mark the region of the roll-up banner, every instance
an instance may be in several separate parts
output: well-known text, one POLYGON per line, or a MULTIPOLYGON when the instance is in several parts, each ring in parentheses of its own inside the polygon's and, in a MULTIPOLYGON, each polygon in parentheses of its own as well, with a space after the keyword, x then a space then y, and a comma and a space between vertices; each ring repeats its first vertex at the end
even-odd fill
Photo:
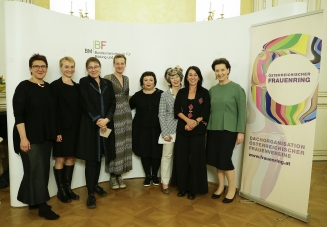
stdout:
POLYGON ((248 97, 248 114, 244 150, 242 179, 240 195, 248 199, 306 222, 310 222, 310 216, 307 211, 308 207, 315 131, 317 108, 318 85, 320 69, 322 42, 321 37, 323 13, 319 12, 304 14, 286 19, 258 25, 251 27, 251 58, 250 89, 248 97))

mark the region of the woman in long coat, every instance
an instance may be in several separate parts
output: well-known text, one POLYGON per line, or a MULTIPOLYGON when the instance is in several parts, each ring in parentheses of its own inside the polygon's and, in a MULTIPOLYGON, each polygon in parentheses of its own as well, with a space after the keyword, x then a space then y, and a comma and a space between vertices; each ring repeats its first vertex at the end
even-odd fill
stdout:
POLYGON ((115 96, 111 82, 100 77, 101 65, 100 61, 94 57, 90 57, 85 64, 89 75, 80 79, 80 84, 82 113, 78 143, 76 154, 76 158, 86 160, 85 164, 86 166, 85 170, 86 184, 88 191, 87 208, 96 208, 94 193, 96 193, 100 196, 105 196, 108 194, 98 185, 98 181, 100 173, 102 155, 104 155, 106 164, 115 158, 115 143, 113 117, 116 105, 116 101, 115 96), (109 136, 102 135, 107 133, 112 130, 109 136))

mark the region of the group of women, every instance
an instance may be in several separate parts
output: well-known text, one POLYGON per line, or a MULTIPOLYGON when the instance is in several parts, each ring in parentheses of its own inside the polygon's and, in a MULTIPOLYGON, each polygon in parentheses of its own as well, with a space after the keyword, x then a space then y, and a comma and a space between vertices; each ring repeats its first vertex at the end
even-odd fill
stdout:
POLYGON ((144 186, 159 185, 158 171, 161 166, 161 191, 166 194, 170 193, 169 183, 179 188, 178 196, 182 197, 188 194, 188 199, 194 199, 197 193, 203 194, 208 192, 206 163, 216 167, 219 183, 217 191, 212 195, 213 200, 219 198, 225 189, 224 180, 226 175, 229 185, 223 202, 232 202, 236 194, 235 181, 235 171, 231 159, 234 146, 243 142, 246 112, 244 90, 237 84, 228 79, 231 67, 227 59, 216 59, 211 66, 219 83, 208 90, 202 87, 203 78, 200 69, 194 65, 188 68, 185 75, 184 88, 182 88, 183 70, 178 66, 166 70, 165 78, 169 85, 169 89, 165 93, 156 87, 157 79, 153 72, 147 71, 141 75, 140 82, 142 89, 129 98, 129 78, 123 75, 126 65, 126 56, 119 54, 112 59, 115 73, 101 77, 101 63, 96 57, 90 57, 86 62, 87 76, 80 79, 79 85, 72 80, 75 70, 75 61, 70 57, 61 58, 59 64, 62 77, 49 84, 44 81, 48 67, 47 59, 44 55, 34 54, 29 61, 30 79, 22 81, 16 88, 13 99, 15 122, 13 136, 15 152, 21 155, 24 170, 24 174, 18 194, 17 200, 29 205, 29 209, 39 209, 39 216, 52 220, 60 218, 46 202, 50 198, 47 186, 49 178, 51 149, 55 158, 53 170, 58 188, 57 197, 61 202, 68 203, 80 197, 71 190, 72 175, 74 168, 74 158, 85 160, 85 176, 88 195, 86 204, 88 208, 96 208, 96 199, 94 195, 107 196, 106 191, 98 185, 102 157, 105 157, 105 169, 110 175, 110 185, 112 189, 127 188, 121 175, 132 169, 132 150, 140 158, 145 174, 144 186), (132 121, 131 109, 135 109, 136 113, 132 121))

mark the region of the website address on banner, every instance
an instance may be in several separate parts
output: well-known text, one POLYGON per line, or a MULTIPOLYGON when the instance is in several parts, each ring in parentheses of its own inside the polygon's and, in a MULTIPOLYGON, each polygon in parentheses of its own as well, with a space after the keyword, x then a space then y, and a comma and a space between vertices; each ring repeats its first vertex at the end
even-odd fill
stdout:
POLYGON ((285 165, 290 166, 290 162, 286 162, 276 159, 264 157, 265 156, 259 155, 249 154, 250 157, 254 157, 260 159, 273 162, 276 162, 282 165, 285 165))

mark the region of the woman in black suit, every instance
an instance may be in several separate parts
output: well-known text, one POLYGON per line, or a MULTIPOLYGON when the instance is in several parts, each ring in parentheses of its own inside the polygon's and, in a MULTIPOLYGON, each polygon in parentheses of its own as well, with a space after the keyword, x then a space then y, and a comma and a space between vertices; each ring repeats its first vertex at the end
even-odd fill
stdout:
POLYGON ((178 118, 176 134, 176 139, 174 151, 174 159, 172 179, 172 185, 176 185, 179 190, 178 196, 183 197, 188 191, 188 199, 193 200, 197 193, 206 194, 208 189, 206 163, 205 138, 207 123, 209 119, 210 109, 210 97, 207 89, 203 88, 202 85, 203 78, 200 69, 195 66, 190 66, 186 72, 184 83, 185 88, 182 88, 177 94, 174 107, 175 118, 178 118))
POLYGON ((55 165, 53 169, 58 189, 57 198, 64 203, 68 203, 74 200, 78 200, 79 196, 74 193, 71 189, 71 184, 74 167, 74 155, 76 148, 77 137, 79 128, 80 110, 80 97, 79 86, 72 80, 75 70, 75 62, 73 58, 69 57, 63 57, 59 62, 62 77, 52 82, 50 86, 51 88, 56 107, 56 132, 57 136, 53 148, 53 155, 55 158, 55 165))
POLYGON ((88 191, 87 208, 96 208, 96 200, 93 193, 96 193, 100 196, 105 196, 108 194, 98 185, 98 181, 100 173, 102 155, 105 155, 105 160, 108 165, 110 161, 115 159, 115 136, 114 131, 113 116, 116 106, 116 101, 114 91, 110 81, 100 77, 101 67, 100 61, 94 57, 90 57, 86 62, 87 76, 80 79, 81 102, 82 112, 78 142, 76 153, 76 158, 86 160, 85 165, 85 172, 86 184, 88 191), (109 136, 103 135, 111 131, 109 136))

